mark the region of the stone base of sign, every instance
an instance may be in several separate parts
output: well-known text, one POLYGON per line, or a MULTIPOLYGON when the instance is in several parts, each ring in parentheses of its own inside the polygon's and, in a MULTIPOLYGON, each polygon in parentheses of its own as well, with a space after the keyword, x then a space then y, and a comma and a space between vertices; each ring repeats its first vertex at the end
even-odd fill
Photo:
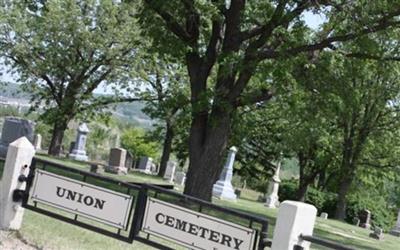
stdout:
POLYGON ((0 230, 19 230, 21 226, 24 210, 21 206, 21 202, 13 202, 13 192, 17 189, 25 189, 26 183, 18 181, 18 177, 21 175, 28 175, 30 163, 35 153, 34 147, 26 137, 21 137, 9 145, 3 172, 2 180, 0 183, 0 230))
POLYGON ((232 184, 229 182, 225 182, 220 180, 216 182, 213 187, 213 196, 220 199, 232 201, 236 201, 237 199, 237 197, 235 193, 232 184))

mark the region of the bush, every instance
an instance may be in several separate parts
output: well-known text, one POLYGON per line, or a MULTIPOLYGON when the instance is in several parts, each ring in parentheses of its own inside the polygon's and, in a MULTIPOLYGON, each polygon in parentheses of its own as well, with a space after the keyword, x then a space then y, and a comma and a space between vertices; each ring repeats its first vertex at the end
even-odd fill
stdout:
MULTIPOLYGON (((319 190, 309 186, 305 202, 313 205, 317 208, 319 212, 325 212, 331 215, 334 214, 337 197, 337 195, 333 193, 329 192, 323 192, 319 190)), ((281 201, 288 200, 296 200, 296 192, 298 188, 298 182, 295 178, 291 180, 285 180, 281 183, 279 191, 279 197, 281 201)))
POLYGON ((346 212, 346 221, 352 223, 354 217, 358 217, 359 212, 365 209, 371 211, 371 225, 375 227, 375 226, 380 227, 387 231, 391 229, 393 225, 393 221, 395 221, 395 217, 396 211, 393 211, 393 209, 387 207, 387 203, 382 195, 375 194, 369 190, 360 190, 356 193, 348 195, 348 202, 346 212))
MULTIPOLYGON (((395 215, 396 211, 387 207, 387 203, 383 196, 368 189, 364 190, 358 190, 358 191, 348 195, 347 202, 346 217, 346 221, 352 224, 355 217, 358 217, 359 212, 365 209, 371 210, 371 222, 372 226, 377 226, 382 228, 385 230, 390 230, 395 219, 395 215)), ((309 186, 305 202, 314 205, 318 210, 318 212, 326 212, 332 217, 335 212, 337 200, 337 194, 330 192, 324 192, 309 186)), ((286 180, 281 183, 279 191, 279 197, 281 201, 288 200, 297 200, 295 195, 298 187, 298 181, 294 179, 291 180, 286 180)))

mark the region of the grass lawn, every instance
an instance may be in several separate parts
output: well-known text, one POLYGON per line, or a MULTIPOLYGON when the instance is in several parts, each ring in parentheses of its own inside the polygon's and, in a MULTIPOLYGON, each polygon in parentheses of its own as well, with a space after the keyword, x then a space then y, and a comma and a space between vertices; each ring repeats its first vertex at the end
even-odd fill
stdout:
MULTIPOLYGON (((138 242, 129 244, 65 223, 56 220, 30 211, 26 211, 20 235, 27 241, 43 249, 105 249, 109 250, 120 249, 153 249, 138 242)), ((359 249, 372 249, 393 250, 400 249, 400 238, 385 234, 384 239, 380 241, 368 237, 370 231, 334 220, 322 220, 318 218, 314 231, 314 235, 335 241, 359 249)), ((278 210, 265 208, 262 203, 256 201, 258 194, 250 190, 243 190, 241 199, 236 202, 230 202, 218 200, 213 200, 216 204, 265 217, 270 221, 269 234, 269 238, 272 238, 273 230, 278 210)), ((166 183, 160 178, 135 172, 124 176, 118 176, 110 174, 104 174, 122 180, 134 182, 161 183, 166 183)), ((90 169, 84 164, 74 161, 59 159, 51 159, 46 156, 39 156, 42 158, 65 164, 72 167, 90 169)), ((185 249, 168 242, 165 243, 175 249, 185 249)), ((327 249, 313 245, 311 249, 327 249)))

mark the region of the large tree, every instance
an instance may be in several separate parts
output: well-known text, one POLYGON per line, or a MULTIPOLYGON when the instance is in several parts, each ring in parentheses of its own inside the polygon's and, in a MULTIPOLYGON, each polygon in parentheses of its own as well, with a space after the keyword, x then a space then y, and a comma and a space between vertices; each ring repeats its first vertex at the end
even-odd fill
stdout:
MULTIPOLYGON (((367 38, 370 33, 379 32, 391 27, 397 27, 399 23, 400 5, 392 1, 377 1, 365 3, 365 1, 334 1, 284 0, 272 1, 218 0, 208 1, 186 0, 143 0, 145 4, 141 13, 144 28, 154 39, 154 46, 158 46, 160 51, 169 53, 185 61, 190 79, 192 118, 189 143, 190 163, 184 193, 203 199, 211 200, 212 187, 221 170, 221 161, 224 156, 231 130, 232 118, 239 107, 269 100, 274 95, 268 84, 251 84, 253 75, 263 71, 268 71, 280 62, 294 57, 302 53, 318 51, 348 41, 361 37, 367 38), (324 15, 327 20, 319 32, 312 33, 302 19, 303 14, 310 11, 324 15)), ((282 85, 282 82, 273 82, 274 85, 282 85)), ((278 72, 285 74, 284 68, 278 72)), ((264 82, 269 78, 265 75, 264 82)))
POLYGON ((0 53, 11 70, 18 76, 26 91, 32 94, 32 100, 36 106, 44 110, 42 118, 53 127, 51 143, 49 149, 49 154, 59 155, 64 134, 68 123, 78 115, 85 119, 100 107, 111 102, 122 101, 122 95, 108 96, 96 96, 92 92, 101 85, 111 85, 124 84, 129 81, 128 73, 137 57, 138 32, 135 19, 135 5, 109 0, 101 1, 49 0, 47 1, 3 1, 0 11, 0 53))
MULTIPOLYGON (((386 63, 367 60, 353 59, 349 60, 341 57, 334 57, 324 69, 330 74, 316 74, 313 82, 317 84, 323 98, 330 98, 330 102, 323 106, 325 112, 332 113, 335 117, 334 121, 340 132, 340 156, 338 182, 338 203, 336 209, 335 218, 344 219, 346 210, 346 197, 356 176, 357 170, 361 167, 368 166, 367 163, 380 165, 378 160, 373 157, 367 157, 366 151, 380 151, 379 147, 389 146, 379 141, 398 130, 399 123, 398 119, 399 105, 398 98, 400 91, 398 63, 386 63)), ((398 145, 392 144, 392 148, 398 145)))

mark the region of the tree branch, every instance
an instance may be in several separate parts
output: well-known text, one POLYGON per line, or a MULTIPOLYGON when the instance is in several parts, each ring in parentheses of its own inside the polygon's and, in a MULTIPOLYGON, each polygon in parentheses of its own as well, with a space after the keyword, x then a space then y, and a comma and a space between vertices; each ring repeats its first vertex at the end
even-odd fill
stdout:
POLYGON ((277 51, 270 49, 268 49, 260 53, 259 56, 262 59, 284 57, 296 55, 300 53, 310 51, 321 50, 332 45, 332 43, 337 42, 343 42, 351 40, 359 37, 365 35, 378 32, 386 29, 386 28, 398 26, 400 23, 400 21, 396 21, 392 20, 392 21, 386 20, 389 18, 400 14, 400 9, 399 11, 392 13, 389 15, 382 18, 376 25, 372 27, 368 27, 363 29, 358 32, 335 36, 324 39, 319 42, 312 44, 299 46, 282 51, 277 51))
POLYGON ((193 45, 190 36, 186 31, 174 18, 171 14, 163 10, 160 3, 156 3, 152 0, 145 0, 145 2, 149 8, 150 8, 156 12, 165 22, 168 29, 174 33, 179 39, 191 46, 193 45))

